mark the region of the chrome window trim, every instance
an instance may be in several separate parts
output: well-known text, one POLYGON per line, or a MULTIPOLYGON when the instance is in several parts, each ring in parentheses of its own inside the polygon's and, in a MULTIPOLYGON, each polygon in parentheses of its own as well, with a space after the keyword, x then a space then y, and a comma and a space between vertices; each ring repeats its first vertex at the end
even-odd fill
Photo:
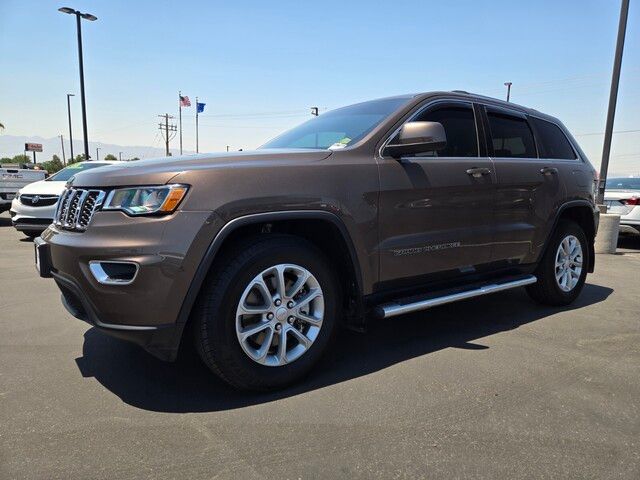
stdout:
POLYGON ((427 159, 466 158, 486 158, 480 156, 480 136, 478 128, 478 119, 475 110, 473 106, 475 102, 472 100, 464 100, 457 98, 442 97, 428 101, 420 107, 388 135, 386 137, 378 150, 378 157, 381 159, 389 159, 393 157, 384 156, 382 153, 384 149, 388 144, 397 134, 405 124, 412 121, 427 109, 436 105, 439 103, 452 104, 458 104, 470 107, 474 117, 475 129, 476 135, 477 153, 476 157, 444 157, 420 156, 410 157, 413 159, 427 159))

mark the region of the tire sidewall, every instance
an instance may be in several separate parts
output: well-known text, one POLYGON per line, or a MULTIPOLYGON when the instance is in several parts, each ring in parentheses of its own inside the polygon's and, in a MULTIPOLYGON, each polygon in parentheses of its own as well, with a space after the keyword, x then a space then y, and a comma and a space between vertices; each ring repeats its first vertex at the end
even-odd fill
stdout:
POLYGON ((287 246, 275 242, 266 248, 258 249, 255 254, 246 259, 230 274, 226 285, 217 285, 221 289, 215 297, 217 305, 211 305, 211 311, 216 313, 205 320, 208 338, 215 356, 219 359, 218 366, 227 379, 232 371, 234 376, 239 378, 251 388, 272 388, 291 383, 307 373, 319 359, 333 335, 338 313, 338 295, 334 275, 322 253, 313 246, 297 239, 286 239, 287 246), (261 365, 250 358, 243 350, 237 337, 236 328, 236 310, 241 297, 250 281, 261 272, 270 267, 283 263, 291 263, 303 267, 313 274, 322 288, 325 307, 325 313, 320 331, 310 348, 300 357, 291 363, 276 367, 261 365))
POLYGON ((562 222, 554 234, 550 247, 544 260, 546 264, 544 269, 545 281, 549 282, 554 294, 564 303, 570 303, 579 295, 585 283, 587 274, 587 268, 590 259, 589 257, 590 253, 585 233, 578 225, 572 222, 562 222), (575 236, 578 240, 582 249, 583 263, 581 273, 578 282, 574 288, 567 292, 562 290, 558 284, 555 275, 555 264, 557 251, 563 239, 571 235, 575 236))

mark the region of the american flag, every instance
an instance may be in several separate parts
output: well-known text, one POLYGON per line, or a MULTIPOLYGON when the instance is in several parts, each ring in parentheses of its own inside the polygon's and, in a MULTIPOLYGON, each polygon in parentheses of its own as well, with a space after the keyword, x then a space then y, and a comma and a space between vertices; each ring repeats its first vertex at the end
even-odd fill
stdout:
POLYGON ((180 106, 183 107, 189 107, 192 105, 188 96, 181 96, 181 95, 179 96, 180 100, 180 106))

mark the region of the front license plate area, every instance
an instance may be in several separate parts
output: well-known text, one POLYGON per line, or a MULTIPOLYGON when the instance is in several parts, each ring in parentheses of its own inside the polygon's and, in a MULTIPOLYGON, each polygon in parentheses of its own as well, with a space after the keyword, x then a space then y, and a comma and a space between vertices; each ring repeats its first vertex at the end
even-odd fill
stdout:
POLYGON ((34 240, 34 244, 35 262, 36 269, 39 273, 40 277, 47 278, 51 278, 51 264, 49 250, 49 245, 45 242, 39 237, 34 240))

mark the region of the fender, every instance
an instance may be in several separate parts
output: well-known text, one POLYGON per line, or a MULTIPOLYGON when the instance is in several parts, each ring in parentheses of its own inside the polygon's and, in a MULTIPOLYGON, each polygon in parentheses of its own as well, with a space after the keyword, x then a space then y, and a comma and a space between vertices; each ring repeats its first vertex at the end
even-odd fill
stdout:
MULTIPOLYGON (((224 241, 233 231, 240 227, 252 224, 283 220, 292 220, 315 219, 329 221, 337 227, 346 243, 355 273, 357 288, 361 297, 363 291, 361 270, 356 251, 346 226, 338 216, 330 212, 319 210, 294 210, 251 214, 235 218, 226 223, 216 235, 207 250, 198 267, 184 300, 176 322, 178 328, 183 329, 188 319, 202 285, 218 252, 224 241)), ((182 331, 179 333, 177 341, 179 343, 182 331)))
MULTIPOLYGON (((599 212, 592 203, 586 200, 572 200, 561 205, 556 212, 552 227, 548 231, 541 253, 538 259, 538 263, 546 251, 552 235, 556 228, 562 214, 562 212, 570 208, 580 206, 588 207, 593 213, 594 239, 597 232, 599 220, 599 212)), ((595 265, 594 244, 587 245, 590 248, 589 263, 586 270, 590 273, 594 273, 595 265)))

